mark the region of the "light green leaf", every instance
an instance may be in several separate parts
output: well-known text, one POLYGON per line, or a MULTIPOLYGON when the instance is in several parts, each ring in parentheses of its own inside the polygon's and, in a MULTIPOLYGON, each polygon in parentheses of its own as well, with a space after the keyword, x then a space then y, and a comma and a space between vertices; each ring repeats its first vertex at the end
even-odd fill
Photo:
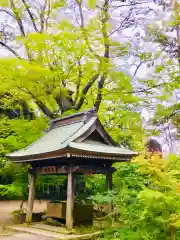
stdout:
POLYGON ((52 5, 52 9, 56 9, 62 7, 66 6, 65 5, 65 0, 55 0, 53 4, 52 5))
POLYGON ((96 7, 96 0, 88 0, 88 7, 92 9, 95 9, 96 7))
POLYGON ((0 7, 8 7, 10 3, 9 4, 9 0, 1 0, 0 3, 0 7))

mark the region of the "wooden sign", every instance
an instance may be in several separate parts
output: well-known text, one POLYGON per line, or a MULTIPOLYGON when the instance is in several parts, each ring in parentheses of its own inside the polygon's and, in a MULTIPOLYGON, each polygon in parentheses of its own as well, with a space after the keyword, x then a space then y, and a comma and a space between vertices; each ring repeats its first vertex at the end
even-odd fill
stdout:
POLYGON ((64 166, 59 167, 53 166, 45 166, 47 167, 43 167, 39 168, 38 174, 44 175, 47 174, 47 175, 50 174, 67 174, 69 172, 69 168, 64 166))
POLYGON ((45 167, 41 167, 39 170, 39 174, 56 174, 57 172, 56 167, 54 166, 49 166, 45 167))

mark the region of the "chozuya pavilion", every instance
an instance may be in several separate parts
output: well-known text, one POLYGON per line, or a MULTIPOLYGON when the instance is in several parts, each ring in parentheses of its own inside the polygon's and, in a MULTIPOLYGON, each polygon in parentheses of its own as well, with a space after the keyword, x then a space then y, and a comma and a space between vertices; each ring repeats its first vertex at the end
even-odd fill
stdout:
POLYGON ((112 186, 112 174, 115 170, 112 166, 113 163, 118 162, 127 161, 137 154, 137 153, 127 149, 119 147, 108 134, 103 127, 94 110, 90 110, 59 119, 52 120, 50 127, 44 134, 44 135, 32 144, 23 149, 10 154, 8 156, 13 162, 21 164, 28 164, 32 167, 29 170, 29 188, 28 203, 26 221, 31 223, 32 219, 33 204, 35 195, 35 190, 36 178, 38 174, 67 174, 68 178, 67 183, 67 197, 65 214, 66 226, 69 230, 73 228, 74 186, 74 174, 105 174, 107 186, 110 190, 112 186))

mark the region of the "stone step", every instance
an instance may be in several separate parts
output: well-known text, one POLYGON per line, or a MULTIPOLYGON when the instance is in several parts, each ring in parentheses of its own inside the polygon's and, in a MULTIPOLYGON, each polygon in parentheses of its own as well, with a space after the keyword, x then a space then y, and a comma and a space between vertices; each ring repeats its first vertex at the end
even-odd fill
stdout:
POLYGON ((54 232, 64 234, 70 234, 74 233, 74 229, 73 231, 69 231, 64 227, 58 226, 54 226, 46 224, 40 223, 34 223, 36 224, 31 224, 30 227, 43 230, 54 232))
POLYGON ((93 234, 86 234, 78 235, 73 234, 69 235, 70 234, 64 234, 51 231, 47 230, 44 230, 32 227, 19 225, 14 225, 10 226, 6 226, 5 228, 12 231, 21 232, 37 235, 44 236, 44 237, 55 238, 57 240, 90 240, 93 236, 97 236, 101 234, 101 232, 91 233, 93 234))

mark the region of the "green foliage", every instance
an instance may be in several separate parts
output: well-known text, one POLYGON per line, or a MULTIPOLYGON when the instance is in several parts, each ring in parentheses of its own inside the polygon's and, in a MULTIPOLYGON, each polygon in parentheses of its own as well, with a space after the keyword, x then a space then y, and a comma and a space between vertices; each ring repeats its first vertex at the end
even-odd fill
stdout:
POLYGON ((92 192, 89 194, 94 195, 96 195, 98 193, 103 193, 105 191, 106 187, 105 176, 103 175, 98 174, 98 176, 97 174, 95 178, 94 175, 92 175, 85 177, 85 182, 87 191, 88 191, 92 192))
POLYGON ((34 141, 41 135, 43 130, 47 127, 47 120, 42 118, 30 121, 22 119, 17 120, 11 120, 4 118, 0 118, 0 136, 1 134, 0 143, 0 162, 1 166, 0 171, 0 197, 7 198, 12 198, 17 197, 21 199, 22 198, 26 197, 27 193, 28 178, 27 175, 27 167, 18 166, 10 162, 6 162, 5 154, 25 147, 30 144, 34 141))
POLYGON ((114 195, 115 208, 114 211, 119 213, 119 216, 117 220, 119 224, 109 230, 109 229, 105 232, 104 239, 124 239, 132 240, 169 239, 180 239, 179 231, 180 229, 179 221, 180 201, 179 197, 180 189, 180 183, 179 178, 180 174, 179 170, 180 162, 179 158, 173 156, 168 160, 160 159, 156 156, 149 159, 144 159, 143 157, 139 157, 136 161, 128 164, 117 164, 117 171, 114 177, 114 183, 116 191, 114 195))
POLYGON ((89 0, 88 3, 89 8, 94 9, 96 8, 96 0, 89 0))
MULTIPOLYGON (((167 19, 163 19, 149 26, 149 32, 151 37, 154 43, 158 43, 159 49, 157 47, 156 54, 154 64, 154 68, 155 68, 153 72, 152 83, 150 87, 151 93, 156 94, 157 104, 157 109, 156 113, 154 117, 154 125, 158 124, 163 126, 166 123, 170 123, 175 125, 179 132, 179 128, 175 119, 178 119, 174 116, 178 116, 180 107, 178 103, 178 92, 180 87, 179 83, 180 69, 180 53, 178 49, 180 36, 179 34, 180 20, 180 13, 179 11, 180 5, 179 1, 174 1, 170 4, 166 4, 164 0, 164 6, 166 6, 166 11, 170 14, 167 19), (176 38, 172 37, 175 35, 177 36, 176 38)), ((147 90, 149 85, 147 83, 147 90)))
POLYGON ((0 5, 0 6, 4 7, 8 7, 9 5, 9 0, 1 0, 0 5))
POLYGON ((21 209, 15 210, 11 212, 11 215, 15 216, 16 215, 25 214, 26 213, 26 209, 22 208, 24 209, 21 209))
POLYGON ((0 121, 0 136, 1 134, 0 143, 0 152, 1 160, 7 153, 23 148, 28 145, 35 141, 40 136, 47 126, 47 120, 43 118, 38 118, 34 120, 31 121, 22 119, 17 120, 10 120, 5 118, 1 118, 0 121))

